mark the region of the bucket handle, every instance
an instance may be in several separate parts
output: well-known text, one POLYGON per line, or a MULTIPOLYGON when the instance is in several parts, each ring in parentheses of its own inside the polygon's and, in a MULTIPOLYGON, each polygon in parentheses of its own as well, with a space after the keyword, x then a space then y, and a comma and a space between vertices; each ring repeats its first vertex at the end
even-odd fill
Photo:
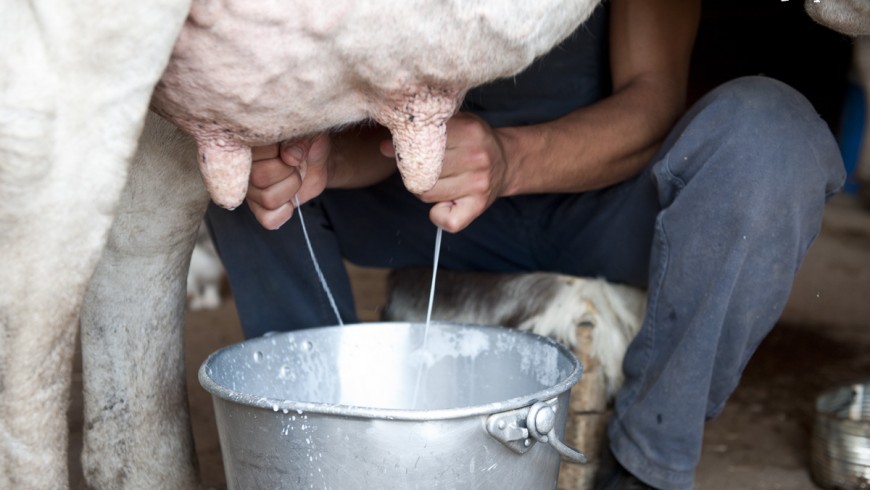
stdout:
POLYGON ((555 398, 546 402, 539 401, 530 406, 491 415, 487 418, 486 427, 489 434, 506 446, 519 454, 523 454, 533 447, 536 441, 547 443, 568 461, 574 463, 584 464, 588 462, 587 458, 584 453, 563 443, 557 436, 555 429, 556 413, 557 407, 555 398))

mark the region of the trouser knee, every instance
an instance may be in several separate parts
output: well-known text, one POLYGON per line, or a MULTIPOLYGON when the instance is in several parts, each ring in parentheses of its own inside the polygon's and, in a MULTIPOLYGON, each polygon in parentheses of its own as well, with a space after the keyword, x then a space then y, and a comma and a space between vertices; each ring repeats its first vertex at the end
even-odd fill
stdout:
POLYGON ((712 200, 717 192, 724 192, 726 199, 740 198, 748 206, 783 203, 796 199, 825 198, 838 191, 846 177, 837 144, 828 127, 805 97, 784 83, 768 78, 755 76, 736 79, 715 89, 699 101, 677 125, 663 148, 664 155, 654 171, 661 185, 659 191, 664 208, 696 177, 705 173, 715 176, 708 191, 712 200))

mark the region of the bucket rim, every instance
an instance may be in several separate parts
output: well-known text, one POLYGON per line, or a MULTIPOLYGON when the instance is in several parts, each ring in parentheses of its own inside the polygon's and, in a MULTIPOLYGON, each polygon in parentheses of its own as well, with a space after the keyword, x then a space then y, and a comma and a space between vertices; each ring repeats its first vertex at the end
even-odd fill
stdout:
MULTIPOLYGON (((424 410, 379 408, 351 405, 296 401, 273 398, 239 392, 216 382, 208 372, 208 367, 213 359, 231 350, 239 349, 243 343, 270 337, 259 337, 228 345, 210 354, 197 371, 200 385, 213 396, 222 400, 251 407, 261 408, 272 412, 317 414, 346 417, 392 420, 424 421, 454 419, 498 413, 528 406, 540 401, 546 401, 557 397, 569 391, 581 379, 584 367, 572 350, 551 338, 534 333, 513 328, 490 325, 432 321, 431 325, 504 331, 513 335, 524 336, 538 340, 556 348, 571 363, 571 372, 552 386, 529 394, 501 401, 464 407, 424 410)), ((326 326, 273 334, 278 336, 308 331, 316 331, 371 327, 380 325, 403 326, 422 325, 422 322, 362 322, 351 324, 326 326)))
POLYGON ((860 379, 827 388, 817 394, 814 403, 814 414, 817 419, 829 420, 839 424, 854 424, 862 426, 870 426, 870 419, 866 415, 867 399, 870 395, 870 380, 860 379), (857 418, 852 417, 848 412, 852 409, 856 409, 861 416, 857 418))

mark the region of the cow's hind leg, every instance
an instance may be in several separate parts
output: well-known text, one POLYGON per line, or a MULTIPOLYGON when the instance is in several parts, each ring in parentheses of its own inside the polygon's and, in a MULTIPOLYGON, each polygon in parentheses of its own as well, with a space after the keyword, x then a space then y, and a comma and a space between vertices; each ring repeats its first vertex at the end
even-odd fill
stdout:
POLYGON ((68 485, 67 451, 68 439, 67 412, 77 315, 87 280, 98 258, 102 239, 109 227, 109 216, 100 216, 96 204, 79 201, 28 203, 17 206, 19 200, 11 199, 0 205, 0 367, 0 489, 62 489, 68 485), (68 221, 89 224, 86 230, 65 228, 68 221), (70 206, 76 209, 53 216, 59 206, 70 206), (7 204, 17 209, 6 208, 7 204))
POLYGON ((83 465, 87 486, 101 489, 190 489, 198 486, 188 411, 183 362, 183 317, 186 294, 186 277, 190 256, 208 199, 196 168, 195 145, 174 127, 152 114, 148 118, 107 245, 90 285, 82 311, 82 342, 85 400, 85 427, 83 465))

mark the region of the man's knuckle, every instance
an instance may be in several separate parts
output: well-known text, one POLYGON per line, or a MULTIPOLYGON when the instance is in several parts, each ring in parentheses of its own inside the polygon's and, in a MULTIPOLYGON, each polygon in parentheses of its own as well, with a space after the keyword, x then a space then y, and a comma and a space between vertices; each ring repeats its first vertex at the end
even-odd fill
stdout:
POLYGON ((464 220, 458 217, 448 217, 447 221, 447 225, 446 230, 452 233, 455 233, 461 230, 464 224, 464 220))
POLYGON ((489 179, 485 174, 481 173, 477 173, 468 179, 469 185, 469 189, 472 194, 479 194, 487 192, 489 188, 489 179))
POLYGON ((263 195, 261 199, 261 203, 265 208, 270 210, 274 210, 278 208, 286 202, 286 201, 283 197, 276 194, 267 194, 269 193, 263 195))
POLYGON ((250 178, 250 183, 255 187, 260 188, 264 188, 268 186, 269 182, 268 177, 261 172, 252 172, 250 178))
POLYGON ((466 161, 474 167, 478 167, 484 162, 485 156, 480 148, 472 148, 467 151, 466 156, 466 161))

